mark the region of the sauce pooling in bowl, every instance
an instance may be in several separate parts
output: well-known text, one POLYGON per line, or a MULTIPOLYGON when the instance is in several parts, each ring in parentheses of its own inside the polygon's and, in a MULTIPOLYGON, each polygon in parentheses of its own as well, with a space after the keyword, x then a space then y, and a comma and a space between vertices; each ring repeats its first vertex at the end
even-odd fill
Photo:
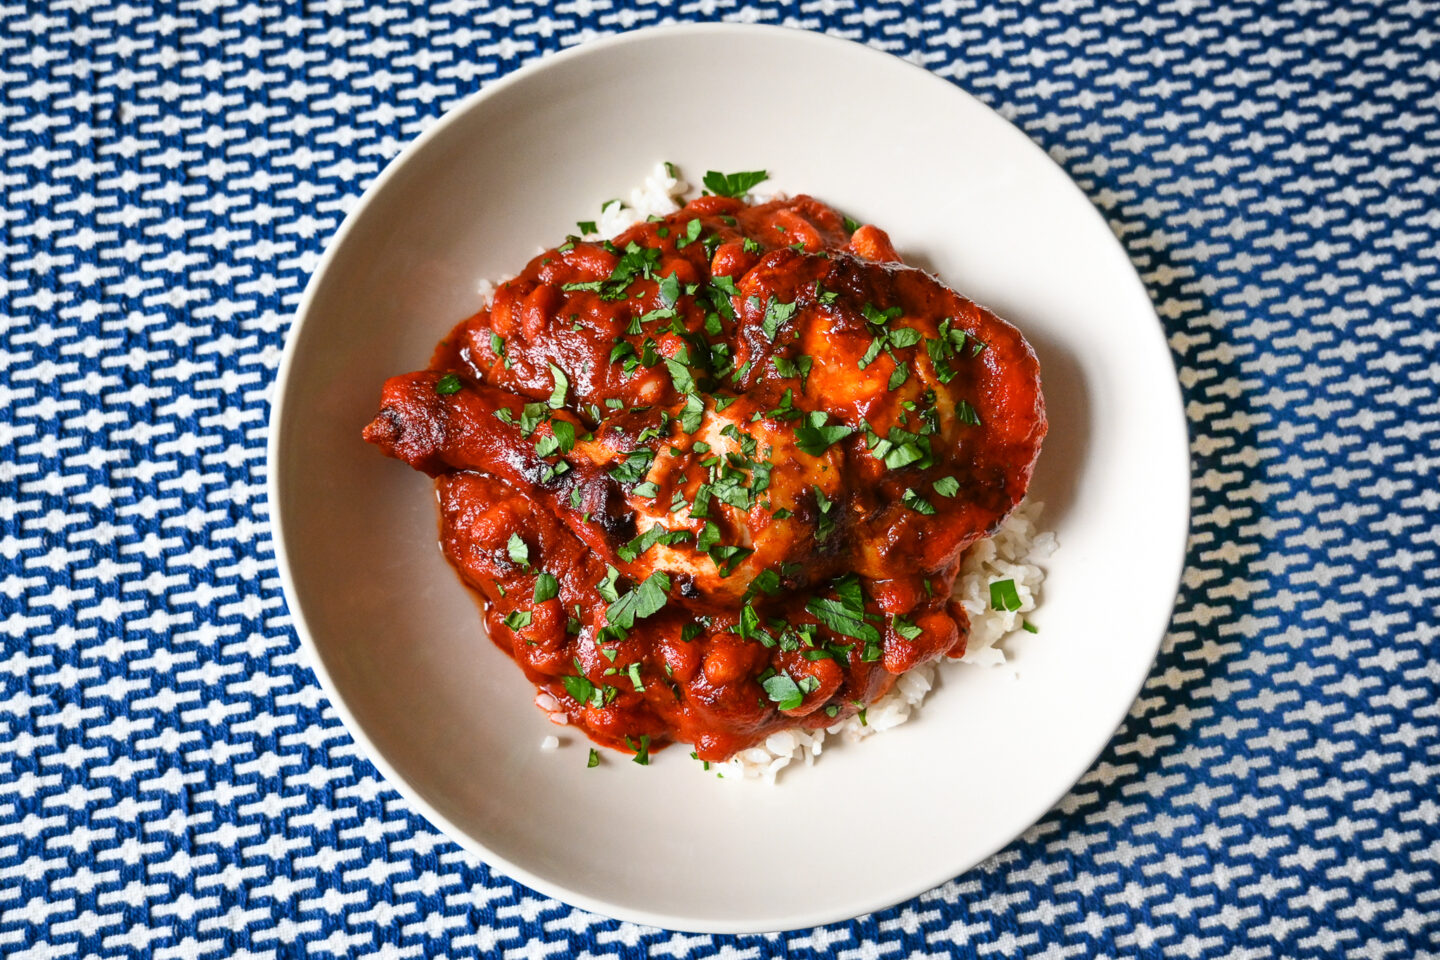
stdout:
POLYGON ((429 369, 389 379, 364 439, 437 479, 444 553, 483 599, 490 637, 597 742, 641 755, 674 741, 692 743, 699 759, 718 762, 782 729, 827 727, 886 694, 899 674, 925 661, 963 654, 969 620, 950 594, 965 547, 992 532, 1024 495, 1047 427, 1037 359, 1017 329, 899 258, 883 230, 855 224, 809 196, 760 204, 707 195, 662 219, 636 225, 610 242, 571 240, 536 257, 439 346, 429 369))

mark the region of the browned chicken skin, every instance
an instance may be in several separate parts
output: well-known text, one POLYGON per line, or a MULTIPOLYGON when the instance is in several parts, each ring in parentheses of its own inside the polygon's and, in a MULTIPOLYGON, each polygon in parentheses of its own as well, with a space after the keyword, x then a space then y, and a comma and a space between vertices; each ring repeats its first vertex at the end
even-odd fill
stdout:
POLYGON ((841 216, 808 196, 754 206, 707 196, 663 220, 637 225, 609 244, 573 240, 540 256, 440 345, 431 369, 390 379, 365 439, 438 479, 444 548, 466 582, 485 597, 489 633, 596 741, 640 752, 674 740, 694 743, 701 759, 721 760, 786 726, 827 726, 886 693, 899 673, 931 658, 962 653, 969 622, 949 596, 964 547, 991 532, 1023 496, 1046 428, 1037 359, 1017 330, 921 271, 901 264, 885 233, 872 225, 850 230, 841 216))

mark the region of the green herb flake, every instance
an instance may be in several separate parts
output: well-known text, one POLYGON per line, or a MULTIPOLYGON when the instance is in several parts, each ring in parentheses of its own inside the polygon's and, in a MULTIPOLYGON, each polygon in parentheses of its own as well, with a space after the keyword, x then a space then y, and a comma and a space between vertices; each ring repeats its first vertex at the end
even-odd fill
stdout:
POLYGON ((1022 604, 1013 578, 991 582, 990 587, 991 608, 997 611, 1008 612, 1020 611, 1022 604))
POLYGON ((435 392, 439 395, 444 396, 452 395, 460 391, 463 387, 463 382, 459 376, 453 373, 447 373, 439 378, 434 385, 435 392))
POLYGON ((936 493, 942 496, 949 498, 956 496, 960 489, 960 484, 958 479, 953 476, 946 476, 935 481, 932 485, 936 493))
POLYGON ((642 765, 649 765, 649 754, 650 738, 648 733, 640 736, 638 747, 627 734, 625 741, 630 748, 636 752, 632 762, 642 765))
POLYGON ((554 378, 554 388, 548 400, 549 407, 553 409, 559 409, 564 406, 565 399, 569 388, 569 382, 564 372, 554 363, 550 363, 549 368, 554 378))
POLYGON ((541 603, 556 597, 559 592, 559 583, 557 578, 552 574, 542 571, 537 577, 533 597, 535 603, 541 603))
POLYGON ((593 748, 590 748, 587 763, 587 768, 594 768, 600 765, 600 755, 597 749, 593 748))
POLYGON ((762 686, 768 698, 780 711, 793 710, 802 705, 804 696, 798 684, 788 674, 780 673, 765 680, 762 686))
POLYGON ((806 421, 795 429, 795 438, 797 446, 804 452, 812 456, 821 456, 831 446, 853 433, 855 429, 843 424, 825 425, 829 415, 823 411, 814 411, 807 416, 806 421))
POLYGON ((899 636, 907 640, 915 640, 923 633, 922 628, 906 618, 897 616, 892 619, 891 628, 899 636))
POLYGON ((798 309, 798 303, 783 303, 773 298, 767 302, 762 322, 762 329, 767 339, 773 342, 780 328, 791 320, 798 309))
POLYGON ((507 541, 507 551, 510 560, 520 566, 526 567, 530 565, 528 544, 517 534, 513 532, 507 541))
POLYGON ((517 631, 530 625, 533 618, 531 612, 527 611, 513 611, 503 619, 504 624, 509 628, 517 631))
POLYGON ((658 571, 651 574, 635 588, 609 604, 606 612, 608 625, 625 630, 632 628, 636 620, 650 617, 664 607, 668 599, 667 593, 671 585, 669 575, 658 571))
POLYGON ((902 493, 901 502, 907 507, 923 515, 932 515, 936 514, 936 508, 927 500, 912 488, 908 488, 902 493))
POLYGON ((741 198, 755 186, 768 179, 768 172, 763 170, 742 172, 727 174, 711 170, 706 173, 703 179, 703 183, 706 189, 718 196, 741 198))

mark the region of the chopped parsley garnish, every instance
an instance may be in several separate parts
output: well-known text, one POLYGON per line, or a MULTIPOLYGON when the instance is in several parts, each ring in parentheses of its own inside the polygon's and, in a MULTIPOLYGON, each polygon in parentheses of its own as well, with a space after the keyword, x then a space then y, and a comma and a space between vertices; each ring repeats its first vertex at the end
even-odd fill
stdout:
POLYGON ((568 379, 563 371, 555 363, 550 363, 549 368, 554 378, 554 388, 548 400, 548 405, 553 409, 560 409, 564 404, 569 385, 568 379))
POLYGON ((762 685, 768 698, 782 711, 795 709, 802 705, 804 695, 799 686, 788 674, 778 673, 765 680, 762 685))
POLYGON ((555 598, 559 592, 559 583, 557 578, 552 574, 543 571, 538 574, 534 590, 533 599, 536 604, 555 598))
POLYGON ((532 614, 528 611, 513 611, 505 617, 503 621, 506 626, 513 630, 519 630, 530 625, 532 621, 532 614))
POLYGON ((923 338, 919 331, 911 327, 898 327, 889 331, 888 338, 891 345, 897 348, 908 348, 920 343, 923 338))
POLYGON ((822 542, 828 538, 835 528, 835 519, 832 513, 835 503, 828 499, 819 486, 813 486, 819 515, 816 533, 817 540, 822 542))
POLYGON ((1022 628, 1026 631, 1033 634, 1038 633, 1038 628, 1027 620, 1022 622, 1022 628))
POLYGON ((677 249, 681 249, 696 241, 700 237, 703 227, 701 220, 698 217, 688 221, 685 236, 676 239, 675 245, 677 249))
POLYGON ((661 251, 657 248, 645 248, 632 241, 625 248, 608 278, 603 280, 567 283, 560 288, 565 291, 586 291, 598 293, 602 300, 615 301, 627 299, 630 284, 639 277, 650 278, 660 259, 661 251))
POLYGON ((608 471, 609 476, 622 483, 635 483, 643 478, 655 456, 653 451, 645 448, 641 448, 627 453, 622 463, 608 471))
POLYGON ((594 747, 590 748, 587 763, 587 768, 592 768, 597 767, 600 763, 600 756, 598 751, 594 747))
POLYGON ((970 403, 964 400, 959 400, 956 405, 956 414, 957 418, 960 422, 968 425, 977 426, 981 423, 978 414, 970 403))
POLYGON ((844 216, 843 219, 844 226, 846 231, 852 234, 861 227, 861 224, 848 216, 844 216))
POLYGON ((703 179, 704 186, 715 195, 734 198, 741 198, 755 186, 768 179, 768 171, 761 170, 726 174, 713 170, 707 172, 703 179))
POLYGON ((924 515, 932 515, 936 513, 936 508, 927 500, 912 488, 907 488, 902 495, 901 500, 904 505, 915 511, 924 515))
POLYGON ((658 291, 661 302, 665 308, 673 308, 681 294, 681 285, 677 276, 673 273, 661 279, 658 286, 658 291))
POLYGON ((686 530, 669 530, 657 524, 640 534, 617 550, 617 555, 626 562, 632 562, 657 544, 670 545, 694 538, 694 534, 686 530))
POLYGON ((793 360, 787 357, 777 355, 771 359, 777 373, 783 377, 798 377, 801 382, 801 394, 805 392, 807 381, 813 365, 813 357, 806 355, 802 355, 793 360))
POLYGON ((609 626, 625 630, 632 628, 636 620, 650 617, 664 607, 668 599, 666 593, 670 587, 670 579, 667 574, 658 571, 651 574, 635 588, 609 604, 607 608, 607 621, 609 626))
POLYGON ((750 555, 755 551, 751 549, 735 545, 717 545, 710 548, 707 552, 710 559, 714 562, 721 577, 725 578, 731 575, 738 566, 750 555))
POLYGON ((788 322, 792 319, 798 308, 798 304, 794 302, 788 303, 783 303, 773 298, 767 302, 762 322, 762 329, 768 339, 773 341, 781 326, 788 322))
POLYGON ((959 492, 960 486, 958 479, 952 476, 948 476, 936 480, 932 485, 937 494, 948 498, 956 496, 959 492))
POLYGON ((915 640, 923 633, 922 628, 906 618, 897 616, 892 619, 892 629, 899 636, 907 640, 915 640))
POLYGON ((688 394, 679 418, 679 423, 683 432, 687 434, 694 434, 701 425, 704 413, 704 402, 698 395, 688 394))
POLYGON ((857 575, 852 573, 835 581, 834 588, 838 599, 814 597, 806 605, 806 610, 833 632, 869 643, 878 644, 881 638, 878 629, 866 621, 863 591, 857 575))
POLYGON ((881 310, 867 302, 862 305, 861 312, 870 323, 879 326, 884 326, 893 320, 903 316, 903 307, 897 306, 881 310))
POLYGON ((649 765, 649 752, 650 738, 648 733, 640 736, 638 747, 632 740, 630 736, 625 736, 625 741, 628 747, 635 751, 635 755, 632 762, 642 765, 649 765))
POLYGON ((452 395, 460 391, 463 387, 463 382, 459 376, 453 373, 447 373, 439 378, 436 382, 434 388, 437 395, 446 396, 452 395))
POLYGON ((991 582, 990 587, 991 608, 998 611, 1011 612, 1020 610, 1022 603, 1013 578, 991 582))
POLYGON ((808 415, 805 422, 795 428, 796 444, 802 451, 812 456, 821 456, 832 445, 854 432, 854 428, 841 424, 825 425, 829 415, 822 411, 814 411, 808 415))
POLYGON ((596 221, 579 221, 576 225, 582 236, 587 235, 594 234, 598 232, 596 221))
POLYGON ((512 533, 507 542, 507 552, 511 561, 523 567, 528 567, 530 563, 529 558, 529 548, 525 541, 516 533, 512 533))

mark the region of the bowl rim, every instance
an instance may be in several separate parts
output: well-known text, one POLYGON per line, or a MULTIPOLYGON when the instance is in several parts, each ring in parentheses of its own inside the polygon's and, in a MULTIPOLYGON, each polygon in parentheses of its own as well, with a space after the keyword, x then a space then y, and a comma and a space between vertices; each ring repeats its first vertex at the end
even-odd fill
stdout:
MULTIPOLYGON (((297 343, 330 267, 364 213, 402 168, 446 129, 459 122, 478 105, 559 62, 591 56, 610 49, 664 38, 764 33, 872 59, 875 64, 903 65, 927 82, 944 86, 951 94, 970 98, 1013 128, 1025 144, 1059 172, 1095 218, 1104 219, 1089 198, 1051 156, 1012 121, 958 85, 909 60, 858 41, 795 27, 737 22, 700 22, 645 26, 583 41, 570 49, 543 54, 466 95, 404 146, 387 164, 363 192, 326 243, 294 313, 272 387, 266 446, 266 494, 276 567, 291 624, 305 660, 350 737, 391 788, 445 837, 482 861, 487 868, 540 894, 601 916, 673 931, 727 935, 784 932, 842 922, 899 905, 967 872, 1005 848, 1047 815, 1110 745, 1151 673, 1173 613, 1184 573, 1192 511, 1188 489, 1183 505, 1185 534, 1173 566, 1171 601, 1165 621, 1157 626, 1154 649, 1131 694, 1110 725, 1111 732, 1069 782, 1014 833, 997 838, 984 855, 957 873, 952 866, 938 876, 920 875, 906 889, 887 892, 882 902, 854 903, 790 914, 783 922, 700 921, 611 904, 543 878, 495 852, 434 808, 392 765, 372 741, 339 692, 311 635, 290 568, 277 463, 290 405, 286 402, 297 343)), ((1172 379, 1185 445, 1187 487, 1194 482, 1189 450, 1189 426, 1178 379, 1172 379)), ((1154 318, 1156 333, 1174 365, 1161 323, 1143 283, 1132 267, 1128 279, 1139 288, 1154 318)))

